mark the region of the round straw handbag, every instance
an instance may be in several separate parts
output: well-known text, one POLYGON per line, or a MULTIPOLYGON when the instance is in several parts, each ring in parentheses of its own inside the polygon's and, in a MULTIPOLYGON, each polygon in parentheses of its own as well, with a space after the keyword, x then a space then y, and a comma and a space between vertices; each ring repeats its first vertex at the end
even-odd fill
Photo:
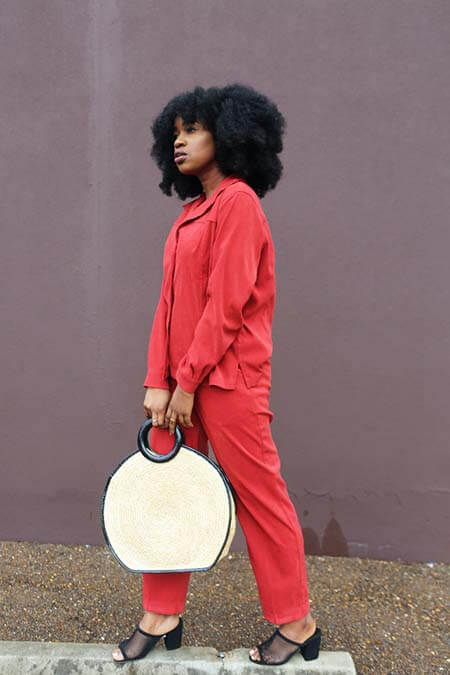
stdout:
POLYGON ((221 467, 201 452, 184 444, 184 436, 180 427, 176 424, 173 449, 167 454, 159 454, 148 447, 147 436, 153 421, 149 417, 138 430, 138 449, 121 461, 108 478, 101 500, 101 518, 104 537, 111 551, 124 568, 133 572, 175 572, 208 570, 228 553, 236 528, 236 509, 234 489, 221 467))

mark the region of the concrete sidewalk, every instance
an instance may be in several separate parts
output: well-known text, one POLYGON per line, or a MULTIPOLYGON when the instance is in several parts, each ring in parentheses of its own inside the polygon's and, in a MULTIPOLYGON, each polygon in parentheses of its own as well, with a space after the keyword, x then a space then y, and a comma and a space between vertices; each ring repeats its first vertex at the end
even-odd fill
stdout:
MULTIPOLYGON (((145 659, 122 664, 118 666, 111 660, 111 652, 115 645, 72 643, 12 642, 0 642, 0 675, 92 675, 97 674, 105 675, 121 673, 167 675, 251 675, 261 672, 261 667, 251 663, 248 658, 247 650, 242 648, 222 653, 210 647, 183 647, 169 652, 159 645, 152 650, 145 659)), ((279 667, 271 666, 269 671, 275 675, 300 673, 304 675, 355 675, 356 671, 350 655, 343 652, 322 652, 318 659, 306 663, 298 653, 292 657, 289 662, 279 667)))

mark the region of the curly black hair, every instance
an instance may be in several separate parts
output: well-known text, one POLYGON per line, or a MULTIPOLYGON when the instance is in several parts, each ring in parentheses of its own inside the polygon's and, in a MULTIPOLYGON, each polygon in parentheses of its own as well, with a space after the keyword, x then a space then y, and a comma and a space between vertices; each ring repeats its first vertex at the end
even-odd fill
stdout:
POLYGON ((225 176, 232 175, 240 177, 250 185, 259 197, 263 197, 267 191, 274 188, 282 175, 283 167, 278 155, 283 149, 282 137, 285 129, 285 119, 275 104, 266 96, 251 87, 236 82, 223 87, 212 87, 205 89, 199 86, 174 96, 150 125, 154 141, 149 153, 164 175, 159 186, 163 193, 172 196, 172 186, 181 199, 198 196, 203 190, 201 181, 194 175, 183 175, 177 168, 173 160, 173 130, 175 118, 180 115, 185 123, 201 122, 212 134, 216 152, 215 159, 220 170, 225 176))

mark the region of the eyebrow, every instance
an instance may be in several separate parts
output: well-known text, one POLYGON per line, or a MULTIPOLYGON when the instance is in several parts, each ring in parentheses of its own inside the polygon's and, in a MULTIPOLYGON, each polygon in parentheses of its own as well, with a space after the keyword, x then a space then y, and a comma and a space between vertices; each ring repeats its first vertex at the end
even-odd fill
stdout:
MULTIPOLYGON (((198 123, 199 122, 195 121, 193 122, 183 122, 182 126, 184 127, 194 125, 198 123)), ((173 129, 173 131, 176 131, 177 129, 174 124, 173 129)))

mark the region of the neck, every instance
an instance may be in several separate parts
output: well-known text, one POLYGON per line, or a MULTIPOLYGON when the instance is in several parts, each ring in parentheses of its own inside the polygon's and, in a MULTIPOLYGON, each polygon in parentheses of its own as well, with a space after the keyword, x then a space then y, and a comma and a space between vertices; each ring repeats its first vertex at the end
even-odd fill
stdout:
POLYGON ((212 167, 208 172, 203 175, 199 175, 198 177, 202 184, 203 190, 205 194, 206 200, 213 193, 216 188, 225 177, 225 175, 216 167, 212 167))

